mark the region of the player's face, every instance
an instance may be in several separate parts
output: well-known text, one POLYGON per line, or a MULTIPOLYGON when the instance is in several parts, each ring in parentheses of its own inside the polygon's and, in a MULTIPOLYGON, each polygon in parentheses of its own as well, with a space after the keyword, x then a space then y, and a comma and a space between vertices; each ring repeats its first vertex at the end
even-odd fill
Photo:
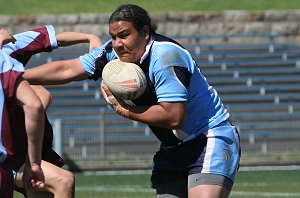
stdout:
POLYGON ((149 40, 150 35, 149 34, 149 27, 145 26, 141 31, 137 31, 134 27, 132 23, 125 21, 115 21, 117 22, 110 23, 109 26, 109 32, 112 38, 112 46, 115 51, 117 54, 120 60, 126 62, 139 63, 141 58, 145 51, 146 46, 149 40))

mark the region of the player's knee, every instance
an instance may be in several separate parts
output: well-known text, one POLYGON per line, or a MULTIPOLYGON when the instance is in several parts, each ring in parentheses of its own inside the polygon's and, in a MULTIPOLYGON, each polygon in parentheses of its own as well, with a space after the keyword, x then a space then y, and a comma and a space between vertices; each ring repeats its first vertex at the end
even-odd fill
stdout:
POLYGON ((72 173, 68 171, 66 171, 62 176, 60 179, 60 182, 62 186, 66 189, 70 189, 72 190, 75 184, 75 179, 72 173))
POLYGON ((68 174, 67 179, 68 180, 67 184, 69 187, 73 187, 75 184, 75 179, 74 175, 70 172, 68 172, 67 176, 68 174))

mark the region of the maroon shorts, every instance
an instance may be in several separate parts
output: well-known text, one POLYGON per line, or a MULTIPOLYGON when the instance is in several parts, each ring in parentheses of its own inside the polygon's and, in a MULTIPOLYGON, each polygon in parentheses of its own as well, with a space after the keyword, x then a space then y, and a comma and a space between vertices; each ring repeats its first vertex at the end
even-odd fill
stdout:
MULTIPOLYGON (((14 138, 15 144, 13 145, 17 145, 14 151, 14 155, 10 159, 11 168, 17 172, 24 163, 27 153, 27 137, 25 127, 25 120, 24 113, 22 108, 18 106, 11 106, 9 111, 11 118, 10 118, 12 122, 11 127, 12 125, 12 132, 19 138, 14 138)), ((64 164, 64 160, 52 149, 53 137, 53 131, 52 126, 48 119, 45 114, 45 125, 43 141, 42 152, 42 159, 61 168, 64 164)), ((16 188, 14 189, 23 194, 25 193, 23 189, 16 188)))
MULTIPOLYGON (((10 114, 11 125, 11 129, 13 134, 14 140, 14 145, 16 145, 14 149, 12 159, 10 160, 12 164, 12 169, 17 170, 24 164, 27 153, 27 137, 25 127, 25 120, 24 113, 22 108, 18 106, 10 106, 9 114, 10 114)), ((42 152, 42 159, 48 162, 60 167, 64 165, 63 159, 52 149, 53 137, 53 131, 52 126, 45 114, 45 125, 43 141, 42 152)))
POLYGON ((47 115, 45 115, 45 126, 43 142, 42 153, 42 158, 43 160, 55 165, 59 167, 62 167, 65 163, 63 159, 52 149, 53 141, 53 130, 52 126, 47 117, 47 115))

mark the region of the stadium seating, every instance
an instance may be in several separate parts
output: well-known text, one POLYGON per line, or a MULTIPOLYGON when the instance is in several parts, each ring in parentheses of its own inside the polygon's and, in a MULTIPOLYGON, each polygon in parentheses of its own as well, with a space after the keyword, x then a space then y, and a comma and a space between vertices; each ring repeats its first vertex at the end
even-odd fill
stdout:
MULTIPOLYGON (((243 152, 246 156, 263 156, 265 161, 270 154, 278 155, 278 151, 288 153, 300 150, 300 145, 295 143, 300 139, 300 125, 298 121, 300 117, 300 78, 300 46, 293 42, 281 41, 279 35, 221 35, 207 37, 197 36, 173 37, 184 44, 182 45, 192 54, 210 84, 216 89, 229 112, 233 123, 238 127, 241 136, 243 152)), ((56 86, 46 86, 54 96, 53 103, 48 112, 50 119, 63 119, 64 148, 65 154, 70 158, 76 160, 84 159, 91 160, 104 160, 112 156, 117 156, 128 159, 136 158, 143 159, 150 158, 157 148, 159 143, 146 125, 125 119, 117 115, 106 105, 99 92, 99 81, 95 82, 86 80, 82 82, 73 82, 68 84, 56 86)), ((61 49, 49 54, 44 53, 33 57, 28 67, 43 64, 50 61, 77 57, 87 52, 87 46, 76 46, 61 49)), ((249 163, 246 158, 243 163, 249 163)))

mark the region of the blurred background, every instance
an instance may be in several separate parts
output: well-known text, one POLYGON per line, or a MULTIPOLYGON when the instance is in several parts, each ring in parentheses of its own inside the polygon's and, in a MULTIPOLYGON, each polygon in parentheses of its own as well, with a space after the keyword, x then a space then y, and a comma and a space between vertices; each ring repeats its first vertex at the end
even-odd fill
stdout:
MULTIPOLYGON (((217 90, 230 114, 232 122, 239 128, 242 148, 241 168, 278 167, 297 167, 300 163, 300 77, 300 0, 239 0, 189 0, 184 3, 178 0, 150 1, 103 1, 99 0, 81 1, 54 0, 48 1, 24 0, 20 2, 16 0, 1 0, 0 5, 1 9, 0 18, 1 28, 8 28, 13 34, 48 24, 53 25, 57 32, 68 31, 78 31, 96 34, 104 41, 109 39, 107 22, 111 12, 119 5, 125 3, 136 3, 148 10, 154 21, 159 27, 157 32, 171 36, 182 44, 191 53, 211 85, 217 90)), ((150 170, 154 152, 158 149, 159 143, 146 125, 122 118, 113 112, 106 104, 99 92, 100 81, 83 81, 56 86, 47 86, 54 98, 53 102, 47 113, 53 125, 55 134, 54 148, 66 159, 69 170, 75 171, 150 170)), ((88 46, 80 45, 58 49, 51 53, 42 53, 33 57, 27 66, 32 67, 52 61, 77 57, 88 52, 88 46)), ((293 189, 294 194, 286 194, 290 197, 300 197, 299 191, 293 189)), ((245 194, 239 194, 238 190, 234 196, 241 197, 245 194)), ((261 194, 252 197, 265 197, 261 194)), ((284 195, 276 193, 270 196, 284 195)), ((296 175, 300 176, 299 170, 296 175)))

